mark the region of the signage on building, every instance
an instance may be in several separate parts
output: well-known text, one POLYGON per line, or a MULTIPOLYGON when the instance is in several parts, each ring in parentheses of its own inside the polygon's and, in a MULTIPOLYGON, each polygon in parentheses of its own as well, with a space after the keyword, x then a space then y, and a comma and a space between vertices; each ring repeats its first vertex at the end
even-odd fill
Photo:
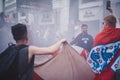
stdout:
POLYGON ((101 14, 102 14, 102 11, 100 7, 93 7, 89 8, 84 8, 79 10, 79 20, 82 21, 89 21, 98 20, 99 19, 101 14))
POLYGON ((40 26, 42 24, 54 24, 54 19, 53 12, 51 11, 45 11, 41 12, 41 14, 39 16, 39 22, 40 26))
POLYGON ((53 9, 59 8, 68 7, 69 5, 68 6, 69 0, 52 0, 52 5, 53 9))
POLYGON ((9 14, 9 12, 14 12, 16 9, 16 0, 5 0, 5 6, 4 4, 5 13, 9 14))
POLYGON ((3 3, 2 5, 3 1, 1 0, 0 1, 0 14, 3 10, 3 3))

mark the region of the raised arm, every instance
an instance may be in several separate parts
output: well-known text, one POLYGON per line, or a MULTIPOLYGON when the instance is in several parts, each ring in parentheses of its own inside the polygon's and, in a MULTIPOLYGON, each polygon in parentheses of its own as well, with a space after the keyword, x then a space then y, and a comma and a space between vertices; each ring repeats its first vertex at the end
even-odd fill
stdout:
POLYGON ((112 8, 110 7, 108 7, 108 12, 109 10, 110 14, 116 16, 115 13, 114 13, 112 8))

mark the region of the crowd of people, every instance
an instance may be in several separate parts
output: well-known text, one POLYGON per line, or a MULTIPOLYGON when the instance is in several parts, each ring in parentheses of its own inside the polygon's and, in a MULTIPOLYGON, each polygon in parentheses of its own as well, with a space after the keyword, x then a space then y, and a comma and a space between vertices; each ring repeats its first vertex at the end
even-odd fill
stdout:
MULTIPOLYGON (((115 73, 118 68, 114 65, 118 65, 118 60, 120 53, 120 33, 119 35, 120 29, 115 27, 117 26, 116 25, 117 21, 115 16, 113 15, 109 15, 105 17, 103 22, 104 28, 101 32, 96 35, 95 39, 89 34, 88 34, 87 30, 89 26, 86 24, 82 24, 82 25, 78 27, 81 28, 82 32, 83 33, 79 33, 70 43, 71 45, 75 45, 84 48, 87 52, 88 50, 89 54, 87 60, 88 63, 95 74, 95 79, 93 80, 113 80, 111 79, 115 78, 115 73)), ((23 76, 24 76, 21 80, 33 80, 33 71, 34 59, 34 55, 39 54, 51 54, 57 51, 58 51, 62 44, 66 42, 67 41, 66 39, 62 39, 58 41, 58 42, 53 45, 49 47, 39 47, 31 45, 27 45, 29 37, 28 36, 27 26, 25 24, 21 24, 19 23, 11 27, 12 36, 16 43, 16 47, 23 45, 26 47, 19 50, 18 58, 20 62, 17 66, 19 66, 19 69, 22 70, 18 73, 23 76), (23 67, 24 68, 26 68, 26 71, 24 75, 21 74, 25 71, 22 71, 23 67), (27 67, 28 65, 29 67, 29 68, 27 67)), ((19 80, 19 78, 20 77, 12 77, 16 74, 7 73, 9 74, 4 75, 0 75, 0 78, 5 78, 4 80, 8 79, 9 78, 11 80, 19 80), (5 76, 9 76, 10 77, 5 77, 5 76)), ((49 35, 51 32, 50 33, 48 28, 48 31, 45 32, 46 35, 49 35)), ((114 13, 113 12, 111 8, 109 9, 110 13, 114 13)), ((45 38, 46 38, 46 36, 42 36, 45 38)))

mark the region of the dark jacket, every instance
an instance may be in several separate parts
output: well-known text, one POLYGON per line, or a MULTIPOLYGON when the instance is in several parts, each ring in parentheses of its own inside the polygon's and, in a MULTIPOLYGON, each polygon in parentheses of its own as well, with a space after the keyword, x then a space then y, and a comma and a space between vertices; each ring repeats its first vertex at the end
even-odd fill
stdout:
POLYGON ((89 51, 91 50, 93 42, 93 37, 90 35, 86 33, 81 33, 69 44, 73 44, 71 45, 75 44, 75 45, 83 48, 89 51))

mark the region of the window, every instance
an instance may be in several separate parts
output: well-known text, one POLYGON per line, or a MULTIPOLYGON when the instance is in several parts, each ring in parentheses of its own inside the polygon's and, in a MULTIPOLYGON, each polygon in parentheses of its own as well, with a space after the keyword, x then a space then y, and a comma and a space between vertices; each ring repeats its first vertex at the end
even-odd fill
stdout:
POLYGON ((86 3, 95 1, 99 1, 97 0, 82 0, 82 3, 86 3))

